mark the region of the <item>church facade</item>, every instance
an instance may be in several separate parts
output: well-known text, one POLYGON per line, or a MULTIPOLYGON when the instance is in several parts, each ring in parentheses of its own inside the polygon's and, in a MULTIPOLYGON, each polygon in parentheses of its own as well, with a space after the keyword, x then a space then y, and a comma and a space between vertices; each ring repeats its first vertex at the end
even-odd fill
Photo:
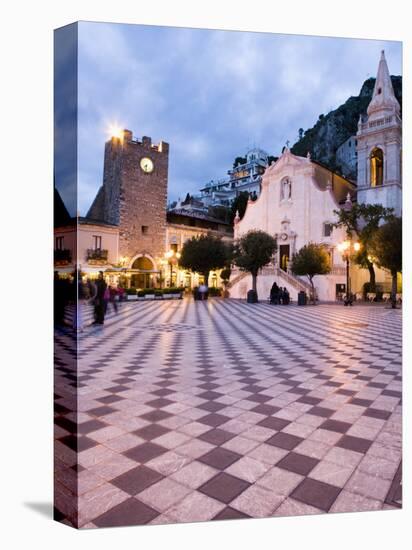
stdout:
MULTIPOLYGON (((287 288, 292 298, 296 300, 299 290, 309 291, 309 287, 304 278, 295 276, 290 272, 289 261, 295 252, 310 242, 323 244, 329 252, 331 264, 331 274, 314 277, 314 282, 318 298, 327 301, 335 300, 346 286, 346 274, 345 263, 338 250, 338 244, 346 239, 346 233, 342 228, 332 229, 332 224, 337 221, 336 211, 344 206, 349 207, 353 201, 366 204, 379 204, 393 208, 396 215, 400 215, 402 210, 401 155, 401 130, 400 107, 395 97, 385 57, 382 51, 373 95, 365 117, 361 117, 356 137, 358 162, 357 169, 357 184, 336 174, 310 158, 293 155, 287 147, 278 161, 267 168, 263 176, 261 194, 255 202, 249 201, 243 220, 235 219, 235 240, 250 230, 260 229, 276 237, 278 245, 274 261, 263 269, 258 279, 258 294, 263 298, 267 298, 274 280, 280 286, 287 288)), ((230 284, 230 295, 234 298, 245 298, 247 292, 252 286, 251 275, 235 270, 232 274, 230 284)), ((361 292, 363 283, 370 279, 367 270, 353 267, 351 272, 352 292, 361 292)), ((386 286, 391 278, 384 270, 377 270, 377 282, 386 286)))

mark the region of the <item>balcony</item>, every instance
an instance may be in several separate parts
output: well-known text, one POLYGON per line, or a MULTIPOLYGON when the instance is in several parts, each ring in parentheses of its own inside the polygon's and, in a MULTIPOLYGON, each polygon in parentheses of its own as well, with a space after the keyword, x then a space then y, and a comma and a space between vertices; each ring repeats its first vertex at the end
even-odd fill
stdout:
POLYGON ((61 266, 70 264, 72 259, 72 255, 70 250, 68 249, 55 249, 54 252, 54 264, 57 265, 61 266))
POLYGON ((100 249, 88 249, 87 252, 87 262, 92 265, 102 265, 106 263, 107 263, 108 257, 108 250, 100 249))

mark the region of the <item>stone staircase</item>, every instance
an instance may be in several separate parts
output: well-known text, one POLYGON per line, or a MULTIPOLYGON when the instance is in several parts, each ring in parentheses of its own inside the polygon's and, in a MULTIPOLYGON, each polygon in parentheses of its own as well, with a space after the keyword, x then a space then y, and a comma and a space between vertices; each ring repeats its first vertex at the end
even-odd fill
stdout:
MULTIPOLYGON (((264 279, 268 281, 268 288, 276 281, 278 285, 286 287, 291 294, 293 299, 296 299, 298 292, 303 291, 308 295, 311 293, 311 285, 299 277, 293 275, 277 267, 271 266, 266 266, 260 270, 258 277, 258 288, 264 279)), ((244 297, 244 284, 242 285, 243 280, 245 284, 247 278, 251 279, 250 273, 234 270, 230 281, 227 286, 227 288, 233 297, 244 297)), ((269 290, 267 289, 265 291, 269 296, 269 290)))

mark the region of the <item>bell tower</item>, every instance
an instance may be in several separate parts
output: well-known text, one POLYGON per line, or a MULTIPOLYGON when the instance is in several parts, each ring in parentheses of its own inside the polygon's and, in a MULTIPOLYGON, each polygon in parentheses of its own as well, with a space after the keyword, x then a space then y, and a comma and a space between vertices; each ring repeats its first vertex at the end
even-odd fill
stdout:
POLYGON ((357 141, 358 167, 357 181, 358 187, 357 199, 359 203, 372 204, 381 204, 386 207, 394 208, 396 215, 401 215, 402 205, 402 184, 401 165, 402 143, 402 124, 400 116, 400 106, 395 96, 384 52, 382 51, 372 98, 367 109, 367 116, 361 116, 358 124, 357 141))

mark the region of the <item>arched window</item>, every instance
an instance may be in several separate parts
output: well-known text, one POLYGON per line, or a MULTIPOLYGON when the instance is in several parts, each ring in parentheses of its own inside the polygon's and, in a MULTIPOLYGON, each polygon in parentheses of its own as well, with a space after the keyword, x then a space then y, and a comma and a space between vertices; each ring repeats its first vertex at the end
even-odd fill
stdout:
POLYGON ((132 269, 149 270, 153 270, 154 268, 153 264, 149 258, 142 256, 135 260, 132 266, 132 269))
POLYGON ((371 153, 370 158, 370 181, 371 187, 375 187, 383 185, 383 163, 384 165, 383 151, 379 148, 374 148, 371 153))

